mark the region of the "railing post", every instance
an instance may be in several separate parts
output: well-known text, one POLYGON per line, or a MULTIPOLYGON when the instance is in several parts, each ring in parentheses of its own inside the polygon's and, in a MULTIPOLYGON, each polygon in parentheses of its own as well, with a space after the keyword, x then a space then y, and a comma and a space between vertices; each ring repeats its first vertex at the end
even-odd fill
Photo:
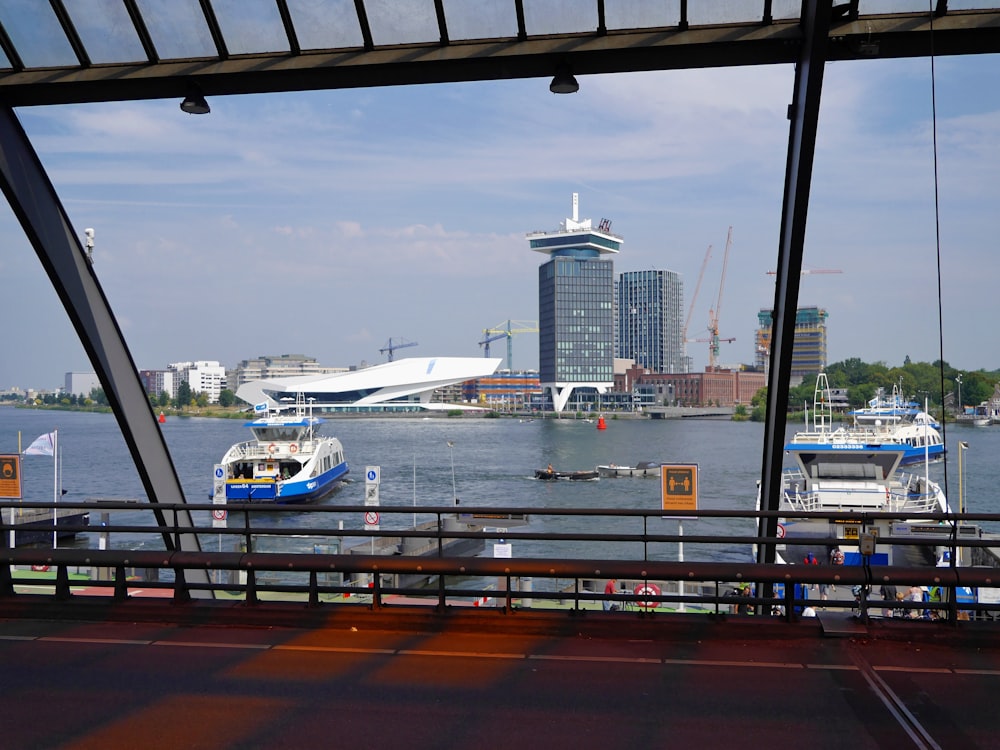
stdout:
POLYGON ((245 592, 245 604, 248 606, 254 606, 258 604, 259 600, 257 594, 256 574, 254 569, 251 567, 246 570, 247 576, 247 582, 245 592))
POLYGON ((185 573, 183 568, 175 568, 174 602, 178 604, 190 602, 191 598, 190 592, 186 582, 185 573))
POLYGON ((508 574, 506 577, 506 595, 505 599, 506 611, 507 614, 511 613, 513 608, 512 606, 511 583, 511 576, 508 574))
POLYGON ((373 575, 372 602, 372 610, 379 610, 382 608, 381 589, 381 574, 376 571, 373 575))
POLYGON ((438 574, 438 601, 437 608, 439 612, 444 612, 446 609, 446 596, 444 574, 438 574))
POLYGON ((120 602, 128 600, 128 592, 127 583, 124 565, 118 565, 115 569, 115 574, 114 601, 120 602))
POLYGON ((66 600, 70 599, 72 595, 69 584, 68 575, 68 566, 59 564, 56 569, 55 598, 58 600, 66 600))
POLYGON ((14 596, 15 592, 9 563, 4 562, 0 567, 0 597, 9 597, 14 596))
POLYGON ((308 601, 307 606, 311 608, 319 607, 319 599, 317 575, 317 571, 309 571, 309 584, 308 601))

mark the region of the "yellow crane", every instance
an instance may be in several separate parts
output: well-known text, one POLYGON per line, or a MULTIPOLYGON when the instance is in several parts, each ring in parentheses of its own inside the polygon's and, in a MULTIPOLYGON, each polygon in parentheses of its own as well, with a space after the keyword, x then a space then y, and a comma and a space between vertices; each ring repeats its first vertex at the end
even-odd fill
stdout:
POLYGON ((711 337, 703 338, 687 339, 687 333, 696 301, 702 282, 707 264, 711 256, 712 246, 708 247, 701 267, 693 296, 690 303, 687 317, 682 330, 682 342, 685 346, 686 352, 686 344, 696 342, 710 344, 709 351, 709 368, 714 371, 719 353, 719 344, 723 342, 732 343, 736 338, 719 338, 719 317, 729 254, 732 242, 732 229, 730 225, 725 246, 719 289, 715 306, 709 310, 709 322, 708 331, 711 337))
POLYGON ((490 343, 504 337, 507 339, 507 369, 513 371, 512 356, 512 342, 514 334, 529 333, 538 333, 538 325, 537 321, 508 320, 491 328, 483 329, 484 338, 478 344, 484 347, 484 356, 488 358, 490 354, 490 343))

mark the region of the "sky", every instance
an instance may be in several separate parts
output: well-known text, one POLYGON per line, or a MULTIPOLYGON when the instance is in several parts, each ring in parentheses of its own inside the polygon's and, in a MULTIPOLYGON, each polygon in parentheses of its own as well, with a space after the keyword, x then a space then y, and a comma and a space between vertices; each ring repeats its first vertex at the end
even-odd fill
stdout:
MULTIPOLYGON (((788 129, 786 115, 793 84, 792 66, 579 76, 579 93, 553 96, 542 79, 210 98, 211 115, 187 115, 174 100, 21 108, 17 113, 82 239, 85 227, 95 229, 95 270, 139 369, 162 369, 174 361, 217 360, 228 368, 255 356, 304 353, 331 367, 384 363, 387 342, 416 342, 394 354, 404 356, 482 356, 483 329, 538 319, 537 269, 546 257, 528 249, 527 232, 558 229, 578 192, 581 218, 608 219, 624 241, 614 271, 666 269, 682 275, 689 338, 706 337, 710 310, 718 308, 723 363, 753 363, 758 310, 772 307, 788 129), (723 278, 723 257, 730 226, 733 237, 723 278), (706 269, 697 298, 692 300, 703 261, 706 269)), ((997 56, 937 58, 930 59, 841 62, 826 67, 804 259, 805 269, 841 271, 803 276, 799 302, 828 310, 829 362, 858 357, 867 362, 946 361, 961 369, 998 369, 994 262, 1000 182, 1000 97, 997 56)), ((60 303, 7 203, 0 206, 0 313, 7 333, 0 365, 0 388, 59 388, 66 372, 94 371, 60 303)), ((513 367, 537 368, 538 335, 513 337, 513 367)), ((708 343, 687 344, 696 370, 708 364, 708 343)), ((493 343, 491 356, 507 356, 503 340, 493 343)))

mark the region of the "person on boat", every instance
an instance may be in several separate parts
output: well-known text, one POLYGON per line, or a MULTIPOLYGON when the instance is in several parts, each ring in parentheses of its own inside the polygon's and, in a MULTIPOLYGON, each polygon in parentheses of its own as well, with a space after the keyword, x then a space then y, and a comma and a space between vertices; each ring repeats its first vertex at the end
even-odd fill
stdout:
POLYGON ((884 608, 883 613, 885 617, 893 617, 893 611, 897 598, 898 590, 895 585, 888 583, 884 583, 879 589, 884 601, 892 603, 884 608))
MULTIPOLYGON (((604 594, 609 597, 615 596, 617 585, 617 579, 612 578, 607 581, 604 590, 604 594)), ((617 611, 620 606, 609 598, 603 601, 603 609, 606 611, 617 611)))
POLYGON ((547 472, 551 474, 555 472, 554 471, 553 467, 551 463, 550 462, 547 466, 547 472))

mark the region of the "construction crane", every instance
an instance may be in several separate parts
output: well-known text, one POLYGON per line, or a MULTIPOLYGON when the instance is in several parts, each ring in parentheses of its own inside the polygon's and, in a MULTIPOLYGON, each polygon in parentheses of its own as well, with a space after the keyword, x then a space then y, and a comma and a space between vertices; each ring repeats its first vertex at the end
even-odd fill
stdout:
MULTIPOLYGON (((799 275, 822 274, 839 274, 843 272, 838 269, 802 269, 799 275)), ((776 275, 776 271, 770 271, 766 271, 767 275, 776 275)))
POLYGON ((724 285, 728 262, 728 258, 732 242, 732 225, 728 230, 718 294, 715 307, 709 311, 709 331, 711 335, 709 351, 709 364, 710 370, 714 371, 719 353, 719 345, 721 341, 732 342, 735 338, 719 339, 719 319, 724 285))
POLYGON ((379 350, 380 354, 388 353, 388 361, 391 362, 394 360, 394 352, 399 349, 409 347, 416 346, 418 342, 411 342, 401 338, 394 341, 391 337, 384 346, 384 347, 379 350))
MULTIPOLYGON (((693 295, 690 303, 689 308, 681 334, 682 345, 687 343, 687 333, 695 304, 702 282, 707 264, 711 256, 712 249, 712 245, 708 245, 701 267, 693 295)), ((686 354, 686 345, 685 347, 685 356, 686 354)))
POLYGON ((539 333, 537 321, 508 320, 491 328, 483 329, 484 338, 478 344, 484 348, 484 356, 488 358, 490 354, 490 343, 504 337, 507 339, 507 369, 513 372, 512 342, 514 334, 529 333, 539 333))

